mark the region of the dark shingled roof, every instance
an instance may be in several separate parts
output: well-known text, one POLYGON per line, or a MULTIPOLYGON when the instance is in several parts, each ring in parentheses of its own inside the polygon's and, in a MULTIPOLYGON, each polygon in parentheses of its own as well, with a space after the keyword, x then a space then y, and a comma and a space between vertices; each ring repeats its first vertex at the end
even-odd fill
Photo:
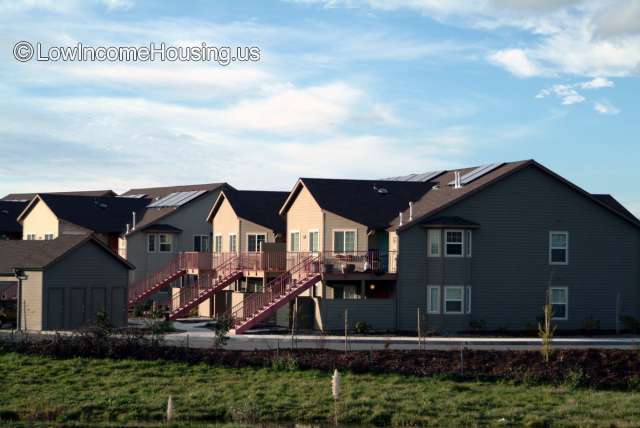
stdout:
MULTIPOLYGON (((225 183, 209 183, 207 184, 200 184, 147 188, 138 188, 129 190, 119 196, 145 195, 145 198, 151 198, 150 204, 154 200, 160 199, 172 193, 203 190, 208 192, 184 205, 187 206, 192 202, 197 200, 208 193, 220 189, 234 188, 225 183)), ((130 235, 147 229, 145 227, 155 224, 164 218, 182 208, 183 207, 151 207, 146 210, 143 216, 138 216, 136 229, 131 231, 130 235)), ((122 199, 132 199, 130 198, 119 198, 122 199)))
POLYGON ((22 227, 20 223, 18 223, 17 219, 19 215, 27 205, 27 202, 1 201, 0 199, 0 233, 22 233, 22 227))
MULTIPOLYGON (((60 192, 40 192, 42 193, 53 194, 66 195, 87 196, 108 197, 113 196, 117 196, 115 192, 111 190, 96 190, 94 191, 82 191, 60 192)), ((18 201, 25 201, 27 202, 33 199, 38 193, 12 193, 2 198, 1 200, 18 201)))
POLYGON ((279 210, 289 194, 288 192, 276 191, 241 191, 233 189, 226 189, 222 192, 234 210, 237 216, 257 224, 264 226, 277 233, 283 234, 286 230, 285 219, 279 215, 279 210))
MULTIPOLYGON (((301 178, 301 182, 309 191, 321 208, 374 229, 386 228, 392 220, 408 207, 409 202, 415 202, 431 188, 432 183, 399 181, 301 178)), ((293 191, 299 191, 299 187, 293 191)))
MULTIPOLYGON (((124 233, 127 225, 132 223, 132 213, 136 212, 137 218, 142 218, 150 199, 80 196, 52 194, 42 194, 38 196, 54 213, 58 218, 98 233, 124 233)), ((22 219, 35 201, 20 215, 22 219)))
POLYGON ((111 250, 103 243, 91 235, 68 235, 52 240, 18 240, 0 241, 0 273, 11 273, 14 268, 35 269, 43 269, 49 266, 75 248, 89 241, 94 242, 119 261, 130 269, 134 269, 132 265, 120 257, 111 250))
POLYGON ((608 206, 618 212, 622 215, 630 218, 636 221, 640 221, 637 217, 626 208, 610 194, 592 194, 592 196, 608 206))

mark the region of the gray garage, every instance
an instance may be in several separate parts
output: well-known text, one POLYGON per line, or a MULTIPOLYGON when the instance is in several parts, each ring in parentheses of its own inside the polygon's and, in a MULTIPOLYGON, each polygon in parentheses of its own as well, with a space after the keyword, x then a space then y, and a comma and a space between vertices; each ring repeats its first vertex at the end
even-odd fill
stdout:
POLYGON ((18 280, 20 284, 18 292, 20 303, 18 313, 20 327, 30 331, 53 330, 72 330, 95 323, 97 313, 104 311, 114 326, 119 327, 127 324, 127 299, 129 271, 134 267, 115 253, 101 241, 87 234, 78 236, 66 236, 46 241, 0 241, 0 281, 18 280))

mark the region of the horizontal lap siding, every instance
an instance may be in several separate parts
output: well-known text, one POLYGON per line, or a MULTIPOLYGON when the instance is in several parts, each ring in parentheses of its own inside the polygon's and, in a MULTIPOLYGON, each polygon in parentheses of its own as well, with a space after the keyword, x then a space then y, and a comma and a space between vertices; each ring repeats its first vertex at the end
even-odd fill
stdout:
MULTIPOLYGON (((484 321, 489 329, 519 329, 535 326, 541 314, 547 288, 551 279, 552 286, 569 287, 569 321, 556 321, 560 329, 581 329, 589 316, 599 320, 602 328, 615 329, 615 315, 616 293, 622 296, 622 314, 639 315, 639 296, 640 276, 638 270, 640 242, 637 228, 534 167, 530 167, 442 212, 443 216, 459 216, 480 224, 480 228, 473 231, 473 256, 469 263, 469 283, 473 288, 471 319, 484 321), (550 266, 548 262, 549 230, 569 231, 569 266, 550 266)), ((414 265, 419 262, 417 254, 426 252, 426 233, 416 227, 402 233, 400 239, 402 259, 406 250, 414 265), (419 235, 424 245, 421 251, 416 240, 412 235, 419 235)), ((412 295, 420 294, 426 282, 432 281, 431 271, 427 277, 421 267, 414 273, 401 272, 401 293, 412 295)), ((442 259, 447 272, 441 282, 452 284, 465 274, 453 266, 454 261, 442 259)), ((458 329, 459 320, 445 318, 444 328, 449 331, 458 329)), ((434 263, 423 259, 421 263, 435 269, 434 263)))
POLYGON ((328 331, 344 329, 344 310, 348 309, 348 316, 349 328, 352 330, 357 322, 365 322, 374 330, 395 330, 395 301, 391 299, 342 300, 323 299, 319 301, 320 309, 324 323, 324 329, 328 331))

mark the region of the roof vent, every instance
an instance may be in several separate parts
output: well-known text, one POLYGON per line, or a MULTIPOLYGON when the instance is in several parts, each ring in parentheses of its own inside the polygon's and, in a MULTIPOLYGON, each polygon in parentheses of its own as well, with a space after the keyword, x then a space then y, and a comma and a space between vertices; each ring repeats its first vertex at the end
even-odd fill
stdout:
POLYGON ((105 203, 99 203, 98 206, 103 209, 105 209, 109 206, 105 203))
POLYGON ((440 186, 436 184, 436 186, 435 184, 432 188, 432 190, 436 191, 440 189, 440 186))
POLYGON ((388 189, 387 189, 383 187, 378 187, 375 183, 373 186, 373 190, 379 194, 382 195, 386 195, 389 193, 388 189))
POLYGON ((454 174, 454 181, 453 183, 454 189, 458 189, 462 188, 461 177, 461 175, 459 171, 455 171, 454 174))

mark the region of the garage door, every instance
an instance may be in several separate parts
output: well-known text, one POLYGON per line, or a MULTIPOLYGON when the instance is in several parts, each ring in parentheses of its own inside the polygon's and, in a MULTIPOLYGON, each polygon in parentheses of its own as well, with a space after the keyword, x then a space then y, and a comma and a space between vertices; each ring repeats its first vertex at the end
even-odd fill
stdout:
POLYGON ((97 314, 102 311, 106 311, 106 292, 105 288, 91 288, 91 307, 89 317, 92 322, 95 322, 97 314))
POLYGON ((47 330, 64 330, 64 315, 65 311, 64 298, 64 288, 50 288, 47 293, 47 330))
POLYGON ((71 291, 70 323, 70 328, 78 328, 83 326, 86 322, 86 294, 85 289, 81 288, 72 288, 71 291))
POLYGON ((125 288, 112 288, 111 293, 112 293, 111 302, 111 321, 114 326, 119 327, 125 325, 126 315, 126 311, 125 288))

